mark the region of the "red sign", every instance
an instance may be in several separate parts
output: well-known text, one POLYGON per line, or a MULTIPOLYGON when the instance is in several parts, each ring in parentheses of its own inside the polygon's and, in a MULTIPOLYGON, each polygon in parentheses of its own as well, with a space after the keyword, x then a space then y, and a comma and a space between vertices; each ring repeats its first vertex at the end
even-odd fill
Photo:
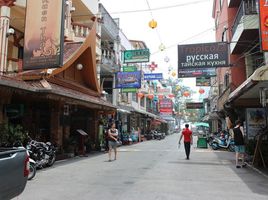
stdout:
POLYGON ((259 13, 260 21, 260 30, 261 46, 263 51, 268 51, 268 1, 266 0, 259 0, 259 13))
POLYGON ((160 113, 168 113, 172 114, 173 107, 173 103, 171 99, 165 98, 167 99, 163 99, 159 101, 159 109, 160 113))

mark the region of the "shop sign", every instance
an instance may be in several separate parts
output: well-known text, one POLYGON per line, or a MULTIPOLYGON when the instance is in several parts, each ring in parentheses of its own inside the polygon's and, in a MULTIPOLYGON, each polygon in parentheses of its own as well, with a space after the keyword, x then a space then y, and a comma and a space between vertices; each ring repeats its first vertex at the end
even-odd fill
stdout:
POLYGON ((64 17, 65 1, 55 1, 33 0, 27 0, 26 10, 25 31, 24 38, 23 69, 26 70, 61 67, 63 64, 63 51, 64 29, 64 17))
POLYGON ((246 122, 247 133, 248 139, 250 139, 254 138, 259 131, 266 126, 265 113, 265 109, 263 108, 247 108, 246 111, 246 116, 247 124, 246 122))
POLYGON ((206 43, 196 44, 178 45, 178 68, 209 68, 224 67, 228 67, 229 65, 228 52, 228 44, 224 42, 218 42, 214 43, 206 43))
POLYGON ((134 63, 149 62, 149 60, 150 54, 149 49, 140 49, 136 50, 127 50, 123 52, 123 62, 126 63, 134 63))
POLYGON ((116 73, 115 82, 115 88, 140 88, 141 86, 141 71, 137 71, 133 72, 118 72, 116 73))
POLYGON ((268 51, 268 1, 266 0, 259 0, 259 17, 260 27, 260 31, 261 47, 263 51, 268 51))
POLYGON ((145 74, 144 75, 144 80, 162 80, 163 78, 163 74, 161 73, 147 73, 145 74))
POLYGON ((214 68, 188 68, 190 69, 186 68, 178 68, 178 78, 193 77, 212 77, 216 76, 216 69, 214 68))
POLYGON ((211 82, 210 77, 196 77, 196 86, 210 86, 211 84, 211 82))
POLYGON ((203 102, 186 102, 186 109, 203 109, 204 107, 204 106, 203 102))
POLYGON ((122 88, 121 92, 122 91, 124 93, 137 93, 138 91, 138 89, 136 88, 122 88))
POLYGON ((137 67, 135 66, 123 66, 123 72, 132 72, 137 71, 137 67))

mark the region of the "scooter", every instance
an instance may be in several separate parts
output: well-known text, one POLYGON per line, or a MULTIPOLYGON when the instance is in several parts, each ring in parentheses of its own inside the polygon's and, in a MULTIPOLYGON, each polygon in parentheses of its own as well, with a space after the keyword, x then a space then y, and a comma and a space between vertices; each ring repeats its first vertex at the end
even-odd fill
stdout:
POLYGON ((213 150, 217 150, 221 148, 226 149, 227 149, 232 152, 234 152, 235 148, 234 142, 232 138, 228 135, 227 135, 225 139, 220 138, 216 137, 213 140, 211 144, 211 146, 213 150))

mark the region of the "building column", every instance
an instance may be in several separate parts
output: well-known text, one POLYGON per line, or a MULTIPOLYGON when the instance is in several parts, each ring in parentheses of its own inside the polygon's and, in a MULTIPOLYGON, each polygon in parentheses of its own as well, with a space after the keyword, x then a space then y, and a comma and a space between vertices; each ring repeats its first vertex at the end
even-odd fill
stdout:
POLYGON ((9 29, 10 15, 10 7, 14 5, 14 2, 17 0, 0 0, 0 5, 1 9, 0 14, 1 12, 0 21, 0 28, 1 26, 0 33, 0 75, 1 75, 7 71, 7 52, 8 42, 7 33, 9 29))

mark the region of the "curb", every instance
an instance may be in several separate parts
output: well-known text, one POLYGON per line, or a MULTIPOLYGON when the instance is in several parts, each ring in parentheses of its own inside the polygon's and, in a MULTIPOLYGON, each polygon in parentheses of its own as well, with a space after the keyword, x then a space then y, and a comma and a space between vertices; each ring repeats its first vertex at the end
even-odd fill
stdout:
POLYGON ((268 179, 268 175, 260 170, 256 168, 250 164, 246 162, 245 162, 249 168, 250 168, 258 173, 268 179))

